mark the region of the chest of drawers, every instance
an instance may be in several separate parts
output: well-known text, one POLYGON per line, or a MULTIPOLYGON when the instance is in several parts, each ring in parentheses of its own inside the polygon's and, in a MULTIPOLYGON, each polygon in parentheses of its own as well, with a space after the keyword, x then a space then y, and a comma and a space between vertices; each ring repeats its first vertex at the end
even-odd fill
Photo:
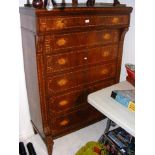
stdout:
POLYGON ((43 9, 26 8, 20 7, 22 39, 24 64, 28 99, 32 123, 35 131, 39 133, 47 145, 49 155, 52 153, 53 140, 56 138, 100 120, 104 118, 102 114, 96 110, 87 103, 87 95, 92 92, 119 82, 123 46, 123 42, 125 34, 128 29, 130 20, 130 14, 133 8, 124 6, 116 7, 106 7, 101 5, 97 7, 80 7, 70 8, 66 7, 64 10, 54 9, 49 12, 43 9))

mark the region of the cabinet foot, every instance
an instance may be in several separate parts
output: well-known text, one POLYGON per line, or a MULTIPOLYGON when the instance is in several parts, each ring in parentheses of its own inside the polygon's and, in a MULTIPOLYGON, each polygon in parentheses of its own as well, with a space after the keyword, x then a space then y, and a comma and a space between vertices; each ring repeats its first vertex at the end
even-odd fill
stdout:
POLYGON ((46 137, 46 140, 45 140, 47 148, 48 154, 48 155, 52 155, 53 148, 53 144, 54 144, 53 140, 51 136, 46 137))

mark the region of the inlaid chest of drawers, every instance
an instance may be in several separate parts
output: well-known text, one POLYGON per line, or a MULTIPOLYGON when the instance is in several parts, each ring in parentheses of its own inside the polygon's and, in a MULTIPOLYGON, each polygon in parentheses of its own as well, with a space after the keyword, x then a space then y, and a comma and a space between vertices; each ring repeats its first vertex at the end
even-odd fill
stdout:
POLYGON ((119 7, 107 6, 100 4, 93 7, 68 7, 61 9, 56 8, 51 11, 47 11, 43 9, 26 8, 20 7, 21 26, 23 50, 24 63, 26 82, 27 92, 31 119, 35 132, 39 133, 47 145, 48 153, 50 155, 52 154, 53 140, 54 139, 91 124, 104 118, 102 114, 96 110, 87 103, 87 95, 92 92, 119 82, 123 47, 124 36, 128 29, 130 21, 130 14, 133 8, 119 5, 119 7))

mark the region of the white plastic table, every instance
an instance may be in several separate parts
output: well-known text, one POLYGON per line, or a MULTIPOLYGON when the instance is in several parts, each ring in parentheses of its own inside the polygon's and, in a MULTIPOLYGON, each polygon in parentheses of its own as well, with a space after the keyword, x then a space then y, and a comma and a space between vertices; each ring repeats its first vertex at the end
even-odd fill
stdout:
POLYGON ((111 94, 112 90, 126 90, 135 89, 129 82, 125 81, 120 83, 119 83, 106 88, 100 90, 95 92, 88 95, 88 103, 90 104, 107 117, 114 122, 119 126, 121 127, 133 136, 135 136, 135 112, 132 112, 130 111, 125 107, 116 101, 112 98, 111 99, 111 94))

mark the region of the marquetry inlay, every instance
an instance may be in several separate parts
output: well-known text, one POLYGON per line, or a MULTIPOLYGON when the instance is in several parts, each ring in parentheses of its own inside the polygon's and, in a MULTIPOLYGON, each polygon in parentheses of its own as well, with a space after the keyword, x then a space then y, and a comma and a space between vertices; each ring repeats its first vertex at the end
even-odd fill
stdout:
POLYGON ((60 19, 56 20, 55 24, 56 28, 61 29, 65 26, 65 21, 63 19, 60 19))
POLYGON ((43 36, 39 36, 39 38, 37 35, 36 40, 36 45, 37 51, 38 53, 42 53, 43 51, 43 47, 44 37, 43 36))
POLYGON ((106 33, 103 35, 103 39, 108 40, 112 37, 111 36, 109 33, 106 33))
POLYGON ((44 47, 45 45, 45 52, 48 53, 51 51, 51 36, 45 36, 44 47))
POLYGON ((103 57, 108 57, 110 53, 108 52, 110 51, 103 51, 102 54, 103 57))
POLYGON ((119 23, 120 19, 121 18, 115 17, 112 19, 112 23, 117 24, 119 23))
POLYGON ((60 122, 61 127, 62 126, 64 126, 68 124, 69 122, 70 121, 66 119, 60 122))
POLYGON ((61 106, 64 106, 68 104, 68 100, 63 100, 59 102, 60 107, 61 106))
POLYGON ((61 59, 57 59, 59 60, 57 61, 59 65, 65 65, 66 63, 66 59, 64 58, 59 58, 61 59))
POLYGON ((42 17, 39 18, 39 24, 40 22, 39 26, 40 24, 40 31, 46 31, 47 23, 45 22, 47 22, 46 18, 42 17))
POLYGON ((59 86, 63 86, 67 84, 67 79, 62 79, 57 82, 59 86))
POLYGON ((57 45, 62 46, 66 44, 66 40, 63 38, 59 38, 61 39, 57 40, 57 45))
POLYGON ((105 75, 106 74, 108 73, 108 69, 104 68, 106 69, 101 70, 101 74, 105 75))

